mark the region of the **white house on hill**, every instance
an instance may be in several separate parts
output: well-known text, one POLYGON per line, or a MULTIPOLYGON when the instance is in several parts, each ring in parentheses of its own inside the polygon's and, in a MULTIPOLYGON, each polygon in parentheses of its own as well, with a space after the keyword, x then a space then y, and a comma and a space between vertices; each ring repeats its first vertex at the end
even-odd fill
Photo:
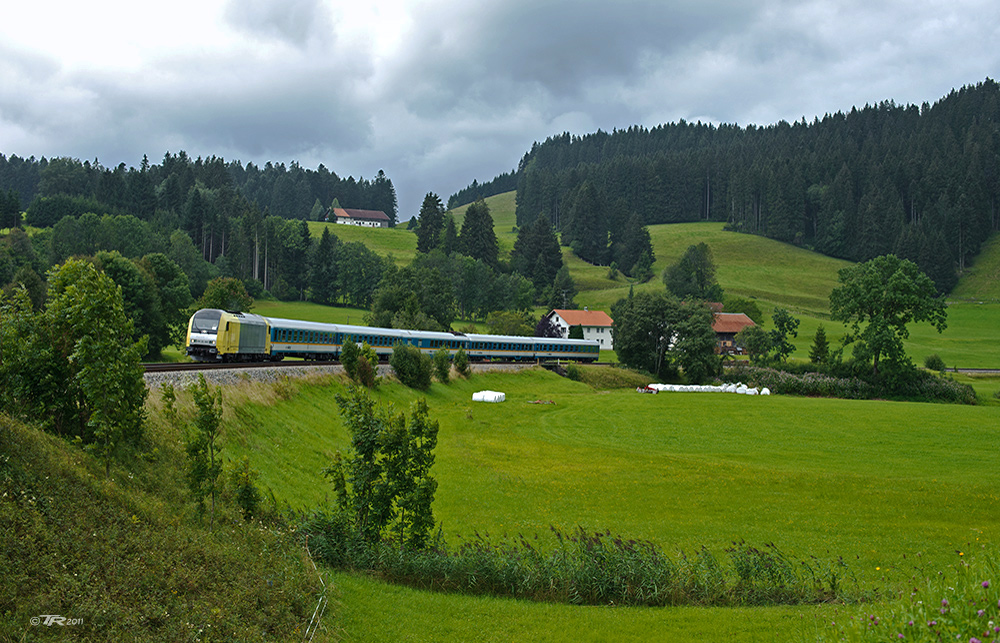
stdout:
POLYGON ((384 212, 379 211, 337 208, 333 208, 326 217, 328 221, 332 216, 337 224, 370 227, 380 227, 384 228, 389 227, 390 219, 384 212))
POLYGON ((547 316, 560 330, 563 337, 568 337, 570 326, 581 326, 583 330, 583 338, 587 340, 594 340, 598 341, 602 350, 613 350, 613 343, 611 331, 613 321, 608 314, 602 311, 591 311, 586 308, 582 310, 553 309, 547 316))

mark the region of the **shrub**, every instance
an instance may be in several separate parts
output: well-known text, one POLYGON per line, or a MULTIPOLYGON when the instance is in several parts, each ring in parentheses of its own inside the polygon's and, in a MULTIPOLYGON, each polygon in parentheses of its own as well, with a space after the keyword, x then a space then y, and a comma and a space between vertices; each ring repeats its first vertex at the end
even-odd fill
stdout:
POLYGON ((261 495, 255 483, 259 473, 251 467, 248 456, 244 455, 241 459, 235 462, 230 470, 229 479, 236 503, 240 509, 245 520, 250 522, 256 515, 261 499, 261 495))
POLYGON ((464 348, 459 348, 454 357, 454 364, 457 371, 462 378, 468 378, 470 374, 469 360, 467 354, 464 350, 464 348))
POLYGON ((580 368, 576 363, 571 363, 566 367, 567 376, 570 380, 577 381, 581 381, 582 377, 580 368))
POLYGON ((442 383, 448 383, 450 378, 451 359, 449 349, 442 347, 434 353, 433 360, 433 365, 435 377, 442 383))
POLYGON ((426 390, 430 387, 432 366, 430 357, 422 353, 415 347, 401 343, 394 346, 393 353, 390 359, 390 364, 400 382, 409 387, 421 390, 426 390))
POLYGON ((366 356, 359 356, 357 364, 357 381, 367 388, 372 389, 376 388, 379 383, 379 378, 377 374, 377 365, 373 365, 366 356))
POLYGON ((926 369, 943 373, 946 369, 946 365, 943 359, 936 353, 927 356, 924 361, 924 365, 926 369))
POLYGON ((347 374, 352 380, 357 381, 358 377, 358 370, 359 348, 354 342, 349 340, 344 342, 340 356, 340 360, 347 374))

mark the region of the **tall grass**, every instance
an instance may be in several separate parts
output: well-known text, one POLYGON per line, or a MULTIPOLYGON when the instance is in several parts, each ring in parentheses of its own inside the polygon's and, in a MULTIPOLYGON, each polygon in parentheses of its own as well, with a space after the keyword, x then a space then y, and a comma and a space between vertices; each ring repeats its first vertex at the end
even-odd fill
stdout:
POLYGON ((1000 560, 994 551, 981 550, 977 552, 954 552, 956 561, 943 568, 914 568, 910 585, 897 597, 879 604, 869 604, 855 610, 845 610, 840 618, 831 621, 817 636, 817 640, 858 642, 896 640, 935 643, 940 641, 983 642, 1000 640, 1000 560))
POLYGON ((798 604, 860 598, 859 592, 842 558, 829 562, 792 560, 771 544, 758 548, 737 541, 726 549, 729 560, 723 563, 704 546, 692 554, 668 555, 655 543, 598 532, 593 534, 581 528, 567 534, 550 526, 555 542, 547 545, 520 536, 514 542, 478 534, 455 549, 447 547, 441 534, 429 549, 417 551, 401 548, 391 543, 364 543, 335 515, 320 512, 304 522, 298 532, 309 541, 316 557, 337 568, 376 572, 384 580, 430 590, 586 605, 676 606, 681 605, 716 606, 798 604))

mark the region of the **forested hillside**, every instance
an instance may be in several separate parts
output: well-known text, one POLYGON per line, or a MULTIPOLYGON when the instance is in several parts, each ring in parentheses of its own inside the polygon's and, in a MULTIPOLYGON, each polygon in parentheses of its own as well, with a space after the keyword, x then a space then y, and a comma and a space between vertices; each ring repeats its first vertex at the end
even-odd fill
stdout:
MULTIPOLYGON (((0 227, 13 230, 0 249, 0 284, 37 282, 49 267, 73 256, 91 256, 103 251, 115 251, 134 261, 152 254, 163 254, 177 264, 189 280, 192 297, 200 297, 210 279, 220 276, 242 279, 254 296, 265 290, 282 299, 301 299, 309 285, 312 240, 305 220, 318 220, 335 202, 344 207, 382 210, 395 222, 397 200, 391 180, 381 171, 373 181, 341 178, 321 165, 315 170, 269 163, 262 168, 216 157, 192 159, 183 152, 165 155, 160 165, 150 164, 144 156, 139 168, 106 168, 98 163, 62 157, 42 160, 0 156, 0 227), (29 238, 15 227, 22 223, 41 229, 29 238)), ((368 275, 366 279, 334 284, 328 299, 364 307, 370 305, 371 295, 381 275, 383 261, 360 243, 342 243, 328 260, 351 268, 343 274, 368 275)))
MULTIPOLYGON (((517 168, 517 223, 525 227, 542 213, 586 248, 580 233, 601 236, 626 228, 634 214, 646 225, 704 220, 725 221, 732 230, 762 235, 814 249, 829 256, 860 262, 889 252, 915 261, 935 282, 940 291, 948 291, 991 232, 1000 228, 1000 86, 990 80, 954 91, 934 104, 898 106, 891 100, 813 119, 764 127, 677 122, 649 129, 638 127, 577 137, 566 133, 535 144, 517 168), (605 206, 600 225, 574 223, 581 191, 590 190, 605 206)), ((581 256, 598 264, 601 259, 581 256)))
MULTIPOLYGON (((113 208, 146 219, 152 218, 158 210, 182 210, 194 187, 208 191, 230 190, 268 214, 290 219, 316 218, 317 206, 325 210, 337 199, 341 207, 384 211, 395 224, 397 213, 396 195, 391 181, 381 170, 373 180, 342 178, 321 164, 316 170, 304 169, 294 161, 290 165, 266 163, 263 167, 215 157, 191 159, 184 151, 174 154, 166 153, 160 165, 153 164, 144 156, 139 168, 128 167, 123 163, 113 168, 104 167, 97 159, 93 162, 61 157, 51 159, 0 155, 0 191, 9 199, 11 191, 22 208, 34 207, 36 197, 45 198, 58 195, 93 198, 107 208, 113 208)), ((0 227, 10 227, 10 221, 0 219, 0 227)))

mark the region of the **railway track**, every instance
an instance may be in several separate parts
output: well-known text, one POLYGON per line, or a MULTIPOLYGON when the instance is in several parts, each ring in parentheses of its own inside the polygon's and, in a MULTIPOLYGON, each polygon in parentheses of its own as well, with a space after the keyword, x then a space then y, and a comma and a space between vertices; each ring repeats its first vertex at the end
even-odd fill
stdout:
POLYGON ((339 365, 339 362, 331 361, 296 361, 264 362, 246 362, 218 363, 196 362, 172 363, 147 363, 143 365, 146 373, 167 373, 192 371, 235 369, 247 369, 269 367, 277 368, 290 367, 325 366, 339 365))
MULTIPOLYGON (((147 363, 143 365, 146 373, 170 373, 213 370, 236 369, 299 367, 340 366, 340 361, 286 360, 278 362, 243 362, 221 363, 195 362, 173 363, 147 363)), ((471 365, 480 364, 509 365, 524 364, 528 362, 500 361, 492 361, 490 362, 470 362, 471 365)))
MULTIPOLYGON (((284 360, 279 362, 262 362, 258 363, 248 362, 218 363, 195 362, 175 363, 147 363, 143 365, 146 373, 164 373, 207 370, 232 369, 247 369, 267 367, 300 367, 340 365, 339 361, 284 360)), ((1000 369, 980 368, 952 368, 945 372, 955 372, 970 375, 1000 375, 1000 369)), ((489 363, 500 365, 517 364, 523 362, 504 362, 494 361, 489 363)), ((599 366, 616 366, 616 364, 599 362, 592 365, 599 366)))

